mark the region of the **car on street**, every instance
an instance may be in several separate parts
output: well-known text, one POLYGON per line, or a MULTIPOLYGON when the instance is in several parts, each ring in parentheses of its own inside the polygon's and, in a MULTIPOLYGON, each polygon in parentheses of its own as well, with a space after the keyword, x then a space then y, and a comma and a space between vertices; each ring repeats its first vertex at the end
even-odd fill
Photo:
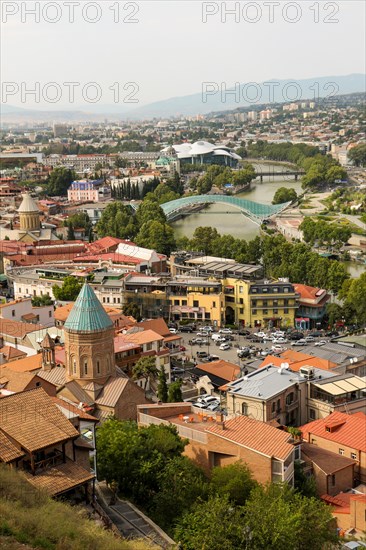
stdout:
POLYGON ((296 341, 304 338, 304 334, 300 332, 293 332, 288 335, 288 339, 292 341, 296 341))
POLYGON ((232 330, 229 328, 222 328, 224 329, 220 329, 219 332, 221 334, 232 334, 232 330))
POLYGON ((272 351, 272 352, 276 353, 280 353, 286 350, 285 349, 283 346, 279 345, 275 345, 271 347, 272 351))
POLYGON ((219 334, 217 338, 213 338, 213 341, 217 343, 218 344, 225 343, 227 341, 225 336, 221 336, 219 334))
POLYGON ((315 341, 314 346, 321 346, 327 344, 327 341, 325 340, 320 340, 316 342, 315 341))
POLYGON ((209 333, 206 331, 199 331, 201 332, 197 332, 196 335, 198 337, 205 337, 205 338, 209 337, 209 333))
POLYGON ((213 328, 210 326, 203 326, 201 330, 204 331, 209 332, 213 332, 213 328))
POLYGON ((214 403, 220 403, 220 399, 217 397, 211 395, 207 395, 209 396, 200 397, 196 400, 199 402, 207 404, 205 405, 210 405, 214 403))
POLYGON ((231 349, 231 345, 228 343, 222 343, 219 348, 220 350, 225 351, 229 350, 231 349))
POLYGON ((197 407, 195 408, 206 409, 208 405, 205 403, 201 403, 203 402, 195 401, 197 402, 192 402, 192 406, 197 407))
POLYGON ((304 339, 300 339, 300 340, 295 341, 290 345, 295 346, 306 346, 308 342, 304 339))
POLYGON ((177 334, 179 332, 177 328, 170 327, 169 330, 171 334, 177 334))
POLYGON ((258 333, 254 333, 254 337, 255 336, 259 338, 264 339, 266 335, 264 332, 256 332, 258 333))
POLYGON ((215 411, 219 409, 220 407, 220 403, 218 400, 215 404, 214 402, 207 406, 207 410, 214 412, 215 411))
POLYGON ((287 343, 287 339, 283 337, 277 337, 279 338, 275 338, 272 340, 273 344, 283 344, 287 343))
POLYGON ((184 346, 180 346, 179 349, 179 351, 183 352, 186 351, 186 347, 184 346))
POLYGON ((185 372, 184 368, 174 367, 171 368, 171 373, 174 375, 180 375, 185 373, 185 372))
POLYGON ((209 354, 207 353, 209 352, 202 351, 198 351, 196 354, 196 356, 198 359, 203 358, 207 358, 209 354))
POLYGON ((265 334, 265 336, 263 338, 264 341, 271 341, 276 337, 272 334, 265 334))
POLYGON ((305 337, 305 340, 310 343, 315 341, 315 338, 313 336, 309 335, 305 337))
POLYGON ((319 331, 313 331, 311 334, 311 336, 316 337, 321 337, 323 336, 323 332, 318 330, 319 331))
POLYGON ((188 325, 183 325, 181 326, 180 327, 180 332, 191 333, 195 332, 194 331, 194 328, 192 326, 188 325))
POLYGON ((239 334, 237 335, 248 336, 251 334, 249 330, 243 329, 239 329, 237 333, 239 334))
POLYGON ((339 336, 339 332, 337 331, 330 331, 324 334, 326 335, 324 336, 328 337, 332 337, 339 336))
POLYGON ((253 334, 252 335, 248 337, 248 340, 252 342, 259 343, 263 343, 263 338, 256 336, 258 335, 253 334))

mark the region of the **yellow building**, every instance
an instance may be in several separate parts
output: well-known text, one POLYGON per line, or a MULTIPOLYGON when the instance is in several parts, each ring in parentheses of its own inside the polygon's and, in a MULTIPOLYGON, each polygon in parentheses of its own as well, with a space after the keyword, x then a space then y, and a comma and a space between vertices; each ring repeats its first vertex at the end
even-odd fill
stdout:
POLYGON ((229 278, 223 281, 223 287, 225 299, 225 318, 227 324, 236 324, 241 326, 262 327, 260 328, 275 327, 290 327, 294 326, 295 320, 295 312, 298 307, 298 296, 292 284, 286 281, 264 282, 252 282, 229 278))
POLYGON ((224 322, 225 306, 224 295, 221 289, 221 283, 214 281, 202 280, 193 280, 185 282, 184 286, 176 285, 171 285, 169 298, 171 319, 176 320, 180 320, 189 319, 193 322, 205 322, 214 326, 220 327, 224 322))

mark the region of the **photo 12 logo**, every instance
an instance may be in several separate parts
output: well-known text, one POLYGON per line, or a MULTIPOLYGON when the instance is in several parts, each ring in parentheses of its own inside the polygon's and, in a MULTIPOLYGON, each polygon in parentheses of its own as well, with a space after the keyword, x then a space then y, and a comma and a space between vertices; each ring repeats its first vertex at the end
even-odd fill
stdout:
POLYGON ((80 0, 82 1, 49 1, 36 2, 24 1, 4 1, 0 2, 1 18, 3 24, 14 22, 29 23, 45 23, 56 24, 60 22, 74 23, 82 21, 91 24, 96 24, 104 20, 119 24, 134 24, 139 23, 140 5, 136 2, 127 2, 117 1, 111 2, 107 0, 97 2, 80 0))
POLYGON ((45 83, 37 82, 32 83, 8 81, 1 84, 1 102, 5 104, 15 99, 25 104, 29 102, 55 104, 62 102, 70 104, 81 103, 95 104, 104 101, 116 103, 133 104, 139 103, 138 95, 140 88, 136 82, 129 81, 124 83, 116 82, 109 86, 104 87, 96 82, 68 82, 58 83, 53 81, 45 83))
POLYGON ((335 2, 313 2, 309 1, 297 2, 270 2, 266 1, 258 2, 254 1, 242 2, 210 2, 202 2, 202 7, 201 14, 203 23, 215 22, 228 23, 226 22, 245 23, 273 23, 281 21, 286 23, 293 24, 300 22, 306 16, 310 16, 313 23, 326 23, 330 24, 339 23, 338 15, 339 11, 339 3, 335 2))
POLYGON ((219 83, 215 82, 203 82, 201 89, 201 98, 203 103, 208 103, 210 97, 219 96, 221 103, 249 104, 281 102, 293 102, 305 99, 311 99, 315 100, 321 97, 328 98, 335 96, 339 90, 338 84, 334 82, 320 83, 315 81, 305 88, 295 81, 281 82, 270 81, 259 84, 255 82, 251 82, 244 84, 237 82, 229 86, 224 82, 219 83))

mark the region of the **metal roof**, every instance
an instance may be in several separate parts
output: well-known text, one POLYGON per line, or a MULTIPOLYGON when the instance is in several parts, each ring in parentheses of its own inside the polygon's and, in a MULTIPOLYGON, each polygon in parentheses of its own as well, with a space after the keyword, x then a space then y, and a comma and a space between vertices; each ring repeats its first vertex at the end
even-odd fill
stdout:
POLYGON ((64 328, 75 331, 86 332, 91 332, 104 330, 114 326, 108 315, 99 301, 91 287, 86 284, 84 284, 72 309, 65 323, 64 328))

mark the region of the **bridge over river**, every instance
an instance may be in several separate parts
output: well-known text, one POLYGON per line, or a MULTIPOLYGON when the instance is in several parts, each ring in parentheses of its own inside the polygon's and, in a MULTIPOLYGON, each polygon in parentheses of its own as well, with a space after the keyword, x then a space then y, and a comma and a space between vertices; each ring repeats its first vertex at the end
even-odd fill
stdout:
MULTIPOLYGON (((265 219, 267 219, 283 211, 290 204, 290 202, 274 205, 266 205, 228 195, 191 195, 193 196, 184 197, 162 204, 161 207, 167 217, 168 221, 176 217, 179 212, 190 207, 202 204, 207 204, 218 203, 235 207, 244 215, 248 217, 253 221, 259 224, 265 219)), ((135 209, 137 209, 137 205, 131 202, 131 206, 135 209)))

